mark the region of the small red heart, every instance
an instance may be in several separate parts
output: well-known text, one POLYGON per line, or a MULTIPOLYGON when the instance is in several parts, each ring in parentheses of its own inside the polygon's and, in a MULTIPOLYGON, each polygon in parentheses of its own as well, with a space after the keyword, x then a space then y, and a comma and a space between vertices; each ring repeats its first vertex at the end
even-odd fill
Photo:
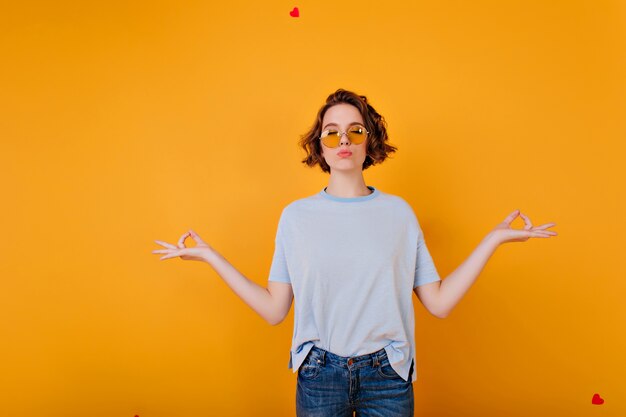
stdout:
POLYGON ((299 12, 298 7, 294 7, 292 11, 289 12, 290 16, 293 17, 299 17, 299 12))
POLYGON ((592 399, 592 404, 599 405, 603 404, 604 403, 604 399, 601 398, 599 394, 595 393, 592 399))

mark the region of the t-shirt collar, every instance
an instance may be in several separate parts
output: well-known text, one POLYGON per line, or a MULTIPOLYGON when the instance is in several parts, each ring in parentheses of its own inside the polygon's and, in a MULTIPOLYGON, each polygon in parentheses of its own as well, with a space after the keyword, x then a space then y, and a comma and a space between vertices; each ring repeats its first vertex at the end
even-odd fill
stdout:
POLYGON ((326 186, 321 190, 319 194, 325 198, 333 201, 342 202, 361 202, 370 200, 376 197, 380 194, 379 190, 372 186, 366 185, 372 192, 371 194, 363 196, 351 197, 339 197, 331 195, 326 192, 326 186))

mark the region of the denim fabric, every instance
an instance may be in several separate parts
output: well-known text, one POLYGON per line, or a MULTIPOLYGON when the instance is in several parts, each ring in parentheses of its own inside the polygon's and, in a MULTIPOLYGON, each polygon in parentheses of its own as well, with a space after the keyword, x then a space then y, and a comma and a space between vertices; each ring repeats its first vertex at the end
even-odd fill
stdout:
POLYGON ((342 357, 315 346, 311 350, 298 370, 296 396, 296 413, 298 417, 352 417, 354 411, 356 416, 369 417, 408 417, 414 415, 414 398, 412 378, 414 362, 411 363, 408 381, 404 380, 391 366, 384 349, 372 353, 354 357, 342 357))

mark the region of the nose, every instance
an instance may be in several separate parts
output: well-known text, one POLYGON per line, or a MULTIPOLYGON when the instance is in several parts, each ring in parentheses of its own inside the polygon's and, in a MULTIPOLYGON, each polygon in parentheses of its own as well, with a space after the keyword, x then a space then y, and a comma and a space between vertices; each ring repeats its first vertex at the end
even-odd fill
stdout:
POLYGON ((350 144, 350 142, 348 136, 346 132, 342 132, 340 137, 340 141, 339 146, 343 145, 344 144, 350 144), (344 138, 345 136, 345 140, 344 138))

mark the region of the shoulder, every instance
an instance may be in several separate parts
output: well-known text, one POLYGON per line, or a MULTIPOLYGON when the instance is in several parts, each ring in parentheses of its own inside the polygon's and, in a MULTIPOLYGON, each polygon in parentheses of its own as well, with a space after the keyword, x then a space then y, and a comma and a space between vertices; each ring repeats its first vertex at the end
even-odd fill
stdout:
POLYGON ((389 211, 394 213, 394 215, 404 220, 408 226, 415 226, 420 229, 419 221, 415 212, 411 204, 402 197, 398 195, 384 193, 380 196, 384 197, 387 202, 389 211))
POLYGON ((398 211, 408 214, 414 215, 414 211, 411 205, 402 197, 398 195, 386 193, 381 193, 381 197, 386 201, 388 205, 394 208, 398 211))
POLYGON ((312 196, 310 196, 297 199, 289 203, 282 209, 281 216, 281 220, 286 221, 292 218, 297 218, 302 212, 314 207, 316 203, 319 198, 316 194, 312 196))
POLYGON ((284 207, 282 211, 282 215, 287 216, 289 216, 296 215, 298 211, 302 209, 307 206, 307 199, 309 198, 302 198, 293 201, 288 204, 284 207))

